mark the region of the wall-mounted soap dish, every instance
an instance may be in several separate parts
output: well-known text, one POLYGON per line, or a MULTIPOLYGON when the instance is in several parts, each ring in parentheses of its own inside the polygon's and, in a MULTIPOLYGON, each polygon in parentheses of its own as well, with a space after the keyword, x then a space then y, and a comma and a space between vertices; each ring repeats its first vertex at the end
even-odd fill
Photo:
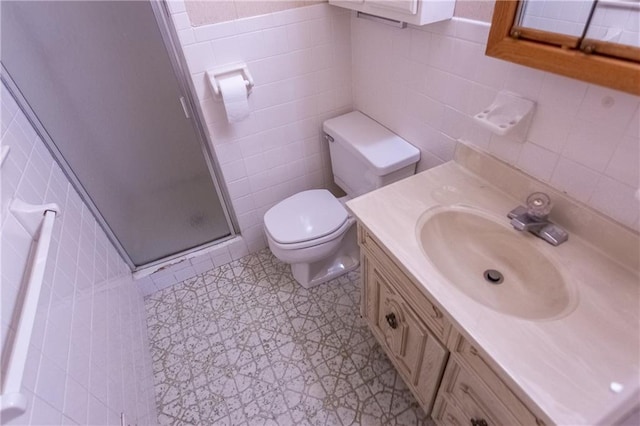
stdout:
POLYGON ((500 91, 492 104, 474 116, 475 120, 484 127, 499 135, 503 136, 518 128, 526 127, 535 104, 533 101, 520 97, 516 94, 505 91, 500 91))

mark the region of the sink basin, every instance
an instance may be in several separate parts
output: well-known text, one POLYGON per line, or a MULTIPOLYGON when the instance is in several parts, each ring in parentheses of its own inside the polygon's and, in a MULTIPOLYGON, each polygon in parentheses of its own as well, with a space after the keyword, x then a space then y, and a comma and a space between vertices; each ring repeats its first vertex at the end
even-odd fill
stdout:
POLYGON ((575 307, 576 297, 556 264, 537 246, 541 241, 536 242, 535 237, 515 230, 510 226, 507 218, 498 218, 476 209, 464 207, 445 207, 431 209, 423 214, 417 224, 417 238, 424 254, 444 278, 474 300, 497 311, 517 317, 533 320, 543 320, 556 319, 570 313, 575 307))

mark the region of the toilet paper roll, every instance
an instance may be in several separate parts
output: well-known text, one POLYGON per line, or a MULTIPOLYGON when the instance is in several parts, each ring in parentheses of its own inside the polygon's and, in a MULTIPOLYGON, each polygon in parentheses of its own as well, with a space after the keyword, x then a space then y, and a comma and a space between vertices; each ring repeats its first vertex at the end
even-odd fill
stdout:
POLYGON ((218 79, 221 94, 229 123, 236 123, 248 117, 250 113, 249 108, 247 86, 246 88, 244 77, 239 74, 221 78, 218 79))

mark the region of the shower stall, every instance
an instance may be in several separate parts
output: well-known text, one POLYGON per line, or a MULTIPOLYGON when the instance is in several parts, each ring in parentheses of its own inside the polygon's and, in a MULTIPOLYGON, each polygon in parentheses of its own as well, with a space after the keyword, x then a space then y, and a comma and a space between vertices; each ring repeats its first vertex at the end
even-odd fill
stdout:
POLYGON ((150 1, 1 1, 2 80, 14 95, 38 132, 121 254, 134 270, 234 236, 234 229, 230 213, 225 203, 223 190, 215 178, 218 172, 211 148, 207 142, 181 53, 176 48, 176 36, 169 22, 165 2, 150 1))

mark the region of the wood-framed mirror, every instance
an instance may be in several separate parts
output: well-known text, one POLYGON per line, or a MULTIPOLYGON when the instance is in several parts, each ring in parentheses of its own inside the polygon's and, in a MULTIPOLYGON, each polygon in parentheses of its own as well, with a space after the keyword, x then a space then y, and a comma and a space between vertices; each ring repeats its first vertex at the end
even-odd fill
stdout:
POLYGON ((521 16, 525 0, 496 0, 490 32, 487 44, 486 55, 524 65, 634 94, 640 96, 640 48, 594 39, 589 30, 589 22, 597 13, 598 1, 592 1, 591 11, 582 31, 577 31, 578 35, 562 34, 523 26, 521 16))

